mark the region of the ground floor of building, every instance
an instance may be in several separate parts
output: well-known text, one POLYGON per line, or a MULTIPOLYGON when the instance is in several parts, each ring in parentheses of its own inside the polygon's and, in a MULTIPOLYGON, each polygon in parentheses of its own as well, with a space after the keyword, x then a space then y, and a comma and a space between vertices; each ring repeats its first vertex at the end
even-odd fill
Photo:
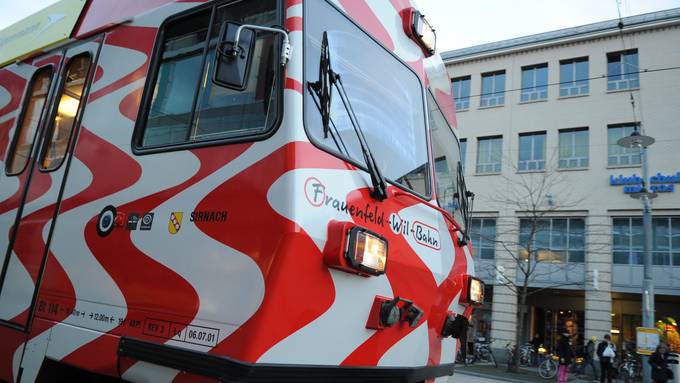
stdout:
MULTIPOLYGON (((578 348, 584 345, 590 337, 595 336, 599 342, 608 333, 619 349, 635 349, 636 328, 642 326, 642 309, 641 294, 616 292, 598 293, 598 303, 588 302, 586 290, 552 289, 530 289, 523 321, 524 342, 528 342, 537 336, 547 349, 554 349, 561 333, 568 332, 572 337, 572 344, 578 348), (603 307, 608 318, 603 319, 603 307)), ((516 331, 517 311, 516 295, 509 298, 503 291, 504 287, 487 286, 487 302, 475 312, 472 334, 494 340, 494 348, 501 349, 508 343, 514 343, 516 331)), ((680 320, 680 296, 657 294, 655 298, 655 320, 671 317, 680 320)))

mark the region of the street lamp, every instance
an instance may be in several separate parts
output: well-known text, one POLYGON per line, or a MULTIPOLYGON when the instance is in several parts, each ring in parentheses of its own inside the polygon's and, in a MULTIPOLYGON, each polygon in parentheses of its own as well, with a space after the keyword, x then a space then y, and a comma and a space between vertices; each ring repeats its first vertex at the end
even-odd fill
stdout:
MULTIPOLYGON (((647 154, 647 147, 651 145, 655 142, 654 138, 646 135, 641 135, 636 126, 630 136, 621 138, 617 142, 618 145, 626 148, 636 148, 640 150, 641 161, 642 165, 642 187, 640 191, 630 194, 631 197, 642 201, 643 205, 644 251, 644 276, 642 292, 642 302, 643 324, 645 328, 654 328, 654 285, 652 277, 652 260, 651 251, 652 243, 651 200, 657 197, 657 193, 653 192, 649 189, 647 154)), ((643 356, 643 383, 649 383, 651 380, 651 367, 648 363, 648 356, 643 356)))

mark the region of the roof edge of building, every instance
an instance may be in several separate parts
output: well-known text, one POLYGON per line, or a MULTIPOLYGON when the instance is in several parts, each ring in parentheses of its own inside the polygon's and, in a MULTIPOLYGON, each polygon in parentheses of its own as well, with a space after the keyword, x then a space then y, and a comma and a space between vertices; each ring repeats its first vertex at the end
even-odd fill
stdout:
MULTIPOLYGON (((505 40, 448 51, 440 53, 445 63, 453 63, 494 56, 520 51, 558 45, 569 42, 587 40, 612 35, 619 33, 619 19, 605 21, 552 31, 505 40)), ((680 23, 680 7, 671 9, 632 16, 621 19, 624 33, 654 28, 665 25, 680 23)))

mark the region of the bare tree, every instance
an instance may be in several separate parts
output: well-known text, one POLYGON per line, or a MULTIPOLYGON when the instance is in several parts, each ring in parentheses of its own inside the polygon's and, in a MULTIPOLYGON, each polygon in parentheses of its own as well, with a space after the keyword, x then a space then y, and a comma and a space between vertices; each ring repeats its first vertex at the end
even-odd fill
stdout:
MULTIPOLYGON (((587 280, 584 266, 585 258, 585 220, 573 220, 569 222, 581 222, 578 230, 582 230, 584 240, 581 252, 570 253, 566 239, 574 228, 568 229, 568 219, 553 219, 557 217, 565 218, 565 214, 583 209, 583 203, 587 196, 577 196, 563 178, 562 172, 547 169, 540 172, 515 173, 511 176, 504 176, 504 187, 494 194, 487 196, 488 202, 499 207, 503 210, 515 212, 512 217, 500 217, 496 226, 496 236, 490 239, 496 243, 496 248, 501 250, 495 261, 488 265, 490 273, 496 277, 495 285, 505 287, 517 297, 517 317, 515 331, 515 343, 512 361, 508 363, 508 369, 516 371, 519 365, 519 357, 518 346, 526 342, 528 338, 526 322, 527 310, 527 299, 532 295, 548 289, 570 286, 585 286, 587 280), (558 281, 550 277, 556 274, 565 277, 558 281), (556 243, 551 245, 551 236, 556 243), (579 273, 572 273, 576 270, 584 270, 579 273), (571 274, 583 276, 574 278, 571 274)), ((601 240, 602 250, 608 243, 608 237, 601 239, 594 233, 601 231, 588 228, 588 248, 590 252, 596 250, 601 240)))

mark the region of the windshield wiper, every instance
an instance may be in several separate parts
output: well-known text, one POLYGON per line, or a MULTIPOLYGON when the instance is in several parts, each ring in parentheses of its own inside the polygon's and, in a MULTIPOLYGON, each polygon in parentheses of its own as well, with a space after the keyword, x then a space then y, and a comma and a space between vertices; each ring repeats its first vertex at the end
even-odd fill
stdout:
POLYGON ((308 89, 312 95, 317 97, 319 100, 313 98, 321 114, 324 134, 324 139, 330 134, 341 153, 340 144, 345 148, 345 152, 349 157, 349 153, 337 129, 330 116, 331 110, 332 92, 333 86, 338 90, 338 94, 346 111, 359 142, 372 183, 371 195, 376 199, 381 201, 387 198, 387 186, 384 178, 381 173, 364 135, 345 89, 340 75, 332 70, 329 50, 327 32, 325 31, 322 38, 321 53, 319 71, 319 80, 316 82, 308 82, 308 89), (331 129, 331 124, 335 131, 335 135, 331 129), (337 133, 337 140, 335 136, 337 133))
POLYGON ((461 246, 465 246, 469 240, 469 231, 472 209, 473 211, 474 193, 467 190, 467 189, 464 177, 464 171, 461 162, 458 161, 457 176, 458 191, 453 196, 457 199, 465 227, 462 233, 463 237, 459 244, 461 246))

